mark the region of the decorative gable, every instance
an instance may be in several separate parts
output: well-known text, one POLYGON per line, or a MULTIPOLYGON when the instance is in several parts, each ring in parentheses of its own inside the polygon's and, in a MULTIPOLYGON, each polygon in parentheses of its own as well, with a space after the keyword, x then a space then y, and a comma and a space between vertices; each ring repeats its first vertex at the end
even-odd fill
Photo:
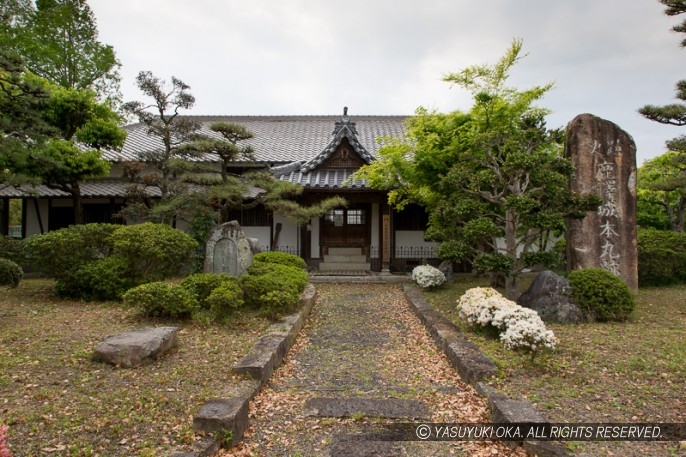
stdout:
POLYGON ((335 168, 358 168, 363 165, 371 163, 374 160, 372 156, 361 143, 358 138, 358 133, 354 122, 350 121, 347 112, 348 107, 345 107, 343 116, 340 122, 336 122, 332 140, 329 143, 319 154, 301 165, 301 172, 306 173, 320 167, 335 168))

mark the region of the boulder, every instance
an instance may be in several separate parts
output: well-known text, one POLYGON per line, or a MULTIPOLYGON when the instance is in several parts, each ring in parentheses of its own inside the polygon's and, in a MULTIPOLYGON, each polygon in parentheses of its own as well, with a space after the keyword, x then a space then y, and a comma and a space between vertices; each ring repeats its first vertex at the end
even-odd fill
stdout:
POLYGON ((137 366, 147 362, 151 359, 155 359, 177 345, 179 327, 158 327, 158 328, 134 330, 105 338, 95 349, 94 359, 100 361, 127 368, 137 366))
POLYGON ((438 267, 438 269, 445 275, 447 283, 452 283, 454 280, 454 278, 453 263, 449 261, 442 261, 438 267))
POLYGON ((535 310, 544 322, 549 323, 578 324, 586 321, 584 314, 572 300, 570 296, 570 288, 569 281, 551 271, 547 270, 538 274, 528 289, 518 298, 517 303, 521 306, 535 310))

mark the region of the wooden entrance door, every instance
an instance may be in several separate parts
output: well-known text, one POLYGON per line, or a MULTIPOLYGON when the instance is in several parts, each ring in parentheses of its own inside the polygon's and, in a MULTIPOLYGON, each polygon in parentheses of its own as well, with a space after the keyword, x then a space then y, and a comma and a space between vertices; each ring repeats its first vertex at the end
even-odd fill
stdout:
POLYGON ((356 207, 335 209, 324 215, 322 222, 321 245, 327 247, 360 247, 365 248, 369 246, 371 221, 371 217, 369 205, 360 205, 356 207))

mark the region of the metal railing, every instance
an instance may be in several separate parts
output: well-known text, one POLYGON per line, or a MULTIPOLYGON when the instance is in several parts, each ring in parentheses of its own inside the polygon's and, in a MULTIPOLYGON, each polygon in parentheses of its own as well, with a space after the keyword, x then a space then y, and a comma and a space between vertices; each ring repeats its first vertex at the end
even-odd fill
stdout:
MULTIPOLYGON (((396 246, 393 251, 393 257, 397 259, 429 259, 438 257, 436 253, 437 249, 435 246, 396 246)), ((370 251, 370 258, 380 258, 380 246, 371 246, 370 251)))

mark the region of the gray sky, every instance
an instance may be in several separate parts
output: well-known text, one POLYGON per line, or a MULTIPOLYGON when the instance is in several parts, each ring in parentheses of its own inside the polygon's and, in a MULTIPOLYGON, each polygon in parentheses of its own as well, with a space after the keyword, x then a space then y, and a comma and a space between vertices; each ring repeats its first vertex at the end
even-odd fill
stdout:
POLYGON ((513 69, 509 84, 521 88, 555 82, 555 87, 538 105, 554 111, 548 118, 549 127, 563 127, 578 114, 588 112, 614 122, 632 135, 638 146, 638 164, 665 151, 664 141, 686 133, 686 128, 659 125, 640 116, 636 111, 641 105, 673 103, 675 81, 686 78, 686 50, 679 47, 681 36, 669 30, 680 19, 666 16, 658 0, 346 0, 88 0, 98 21, 101 41, 113 46, 122 64, 124 101, 143 100, 133 81, 140 70, 148 70, 169 81, 173 75, 190 85, 197 102, 188 115, 306 115, 339 114, 348 105, 350 115, 412 114, 420 106, 446 111, 470 109, 470 94, 441 81, 442 76, 474 64, 495 63, 515 38, 522 38, 527 56, 513 69))

